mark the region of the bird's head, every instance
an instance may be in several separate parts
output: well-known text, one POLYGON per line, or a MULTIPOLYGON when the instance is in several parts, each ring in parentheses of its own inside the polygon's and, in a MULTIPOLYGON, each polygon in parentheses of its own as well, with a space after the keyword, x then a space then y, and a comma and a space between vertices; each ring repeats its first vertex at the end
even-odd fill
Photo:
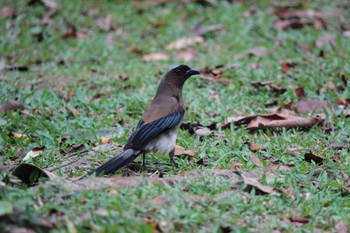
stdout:
POLYGON ((179 79, 184 81, 188 79, 190 76, 194 75, 198 75, 200 74, 198 70, 192 69, 186 65, 180 65, 173 68, 169 69, 165 75, 167 77, 169 77, 169 79, 179 79))
POLYGON ((157 92, 157 94, 164 94, 168 95, 177 96, 181 95, 183 85, 187 79, 193 75, 200 75, 199 71, 192 69, 189 67, 185 65, 180 65, 175 67, 168 70, 163 77, 159 85, 157 92))

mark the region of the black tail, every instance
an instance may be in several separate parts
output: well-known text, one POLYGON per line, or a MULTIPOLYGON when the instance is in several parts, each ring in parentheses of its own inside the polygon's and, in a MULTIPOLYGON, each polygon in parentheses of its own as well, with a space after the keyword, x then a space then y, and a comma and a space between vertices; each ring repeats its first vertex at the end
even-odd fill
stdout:
POLYGON ((106 162, 95 169, 91 171, 89 171, 87 175, 97 174, 96 175, 96 176, 107 175, 112 173, 130 163, 141 153, 139 151, 135 151, 132 149, 128 149, 126 150, 125 150, 115 157, 106 162))

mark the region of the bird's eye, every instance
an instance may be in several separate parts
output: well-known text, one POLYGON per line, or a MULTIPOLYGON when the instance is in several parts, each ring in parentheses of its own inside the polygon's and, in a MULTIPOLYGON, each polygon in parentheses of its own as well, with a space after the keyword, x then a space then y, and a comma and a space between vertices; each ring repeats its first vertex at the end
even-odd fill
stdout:
POLYGON ((176 73, 179 75, 183 74, 183 71, 180 69, 176 69, 176 73))

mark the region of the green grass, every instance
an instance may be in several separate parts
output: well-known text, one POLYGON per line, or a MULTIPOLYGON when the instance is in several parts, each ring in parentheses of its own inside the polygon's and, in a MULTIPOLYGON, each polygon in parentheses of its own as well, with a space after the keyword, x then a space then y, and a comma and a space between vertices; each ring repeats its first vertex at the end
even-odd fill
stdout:
MULTIPOLYGON (((156 7, 143 8, 133 7, 129 1, 57 1, 60 8, 48 26, 39 24, 47 9, 39 2, 29 5, 27 1, 4 1, 0 6, 8 5, 16 10, 13 18, 0 18, 0 58, 7 66, 20 65, 28 67, 30 71, 0 70, 0 102, 17 99, 31 113, 33 117, 17 112, 8 112, 0 116, 0 165, 20 164, 28 151, 41 146, 45 147, 43 153, 30 162, 42 168, 57 166, 65 159, 66 149, 73 145, 84 144, 89 150, 97 144, 107 128, 116 127, 111 144, 123 146, 153 96, 162 73, 175 64, 185 63, 173 58, 177 51, 167 51, 165 46, 174 40, 188 36, 188 31, 202 19, 204 26, 222 24, 225 30, 205 34, 205 43, 193 46, 199 53, 188 65, 198 69, 238 63, 240 67, 224 72, 223 77, 233 80, 229 85, 214 83, 209 84, 199 77, 188 80, 183 91, 187 106, 185 122, 198 122, 203 125, 224 122, 228 117, 237 116, 237 111, 245 115, 265 113, 265 104, 276 98, 279 105, 298 100, 293 89, 303 86, 309 98, 327 100, 335 104, 339 98, 350 98, 349 78, 350 70, 350 40, 342 34, 338 16, 325 18, 327 29, 317 30, 310 26, 297 30, 278 31, 273 24, 278 17, 271 12, 272 3, 268 1, 250 1, 232 4, 219 1, 206 7, 198 3, 183 4, 169 3, 156 7), (142 62, 142 55, 134 54, 132 49, 138 49, 144 53, 163 52, 170 54, 170 60, 158 62, 142 62), (274 85, 285 87, 287 91, 279 95, 262 88, 257 89, 250 85, 251 81, 274 81, 274 85), (72 24, 77 30, 90 36, 89 40, 65 39, 61 37, 72 24), (264 57, 244 56, 236 61, 235 56, 260 45, 269 50, 264 57), (96 25, 96 19, 111 13, 114 30, 108 33, 96 25), (316 39, 325 34, 333 34, 336 41, 334 48, 327 44, 320 48, 314 46, 316 39), (282 72, 278 63, 287 61, 298 64, 287 74, 282 72), (303 53, 299 48, 302 44, 310 46, 310 55, 303 53), (343 90, 331 90, 325 86, 331 81, 343 90), (81 114, 74 117, 66 107, 76 108, 81 114), (26 134, 30 138, 14 138, 12 132, 26 134), (112 44, 107 45, 104 40, 108 34, 113 34, 112 44), (208 100, 210 94, 220 95, 220 101, 208 100), (349 82, 345 87, 340 76, 341 71, 349 82), (90 9, 99 8, 98 16, 91 15, 90 9), (126 75, 130 78, 123 82, 118 75, 126 75), (259 69, 250 68, 253 63, 259 63, 259 69), (69 93, 74 93, 69 102, 65 100, 69 93), (96 94, 104 94, 99 98, 91 101, 96 94)), ((234 161, 242 163, 241 169, 260 170, 248 159, 251 152, 244 143, 247 139, 267 149, 255 154, 261 159, 265 156, 279 159, 282 164, 296 164, 292 170, 277 172, 278 179, 269 179, 265 176, 257 177, 261 182, 281 190, 291 188, 291 196, 282 194, 258 195, 238 189, 234 193, 230 181, 204 177, 195 181, 181 182, 173 186, 146 183, 136 188, 118 189, 116 194, 108 189, 66 193, 54 180, 40 185, 37 189, 14 183, 0 183, 0 220, 0 229, 8 225, 26 225, 38 231, 46 231, 37 219, 44 219, 53 224, 48 228, 55 232, 153 232, 156 223, 162 232, 226 232, 230 229, 235 232, 271 232, 275 230, 285 232, 334 232, 334 223, 344 220, 349 226, 350 202, 347 180, 350 176, 349 147, 338 150, 326 147, 331 142, 349 142, 350 123, 341 110, 336 107, 327 117, 336 130, 328 132, 317 126, 307 130, 297 128, 251 132, 239 127, 215 131, 213 136, 201 138, 184 130, 180 130, 177 144, 199 152, 192 160, 178 158, 179 168, 172 167, 166 155, 150 155, 147 159, 150 169, 161 169, 168 178, 181 172, 204 168, 196 163, 201 157, 208 160, 208 169, 219 167, 229 169, 234 161), (320 165, 304 161, 303 156, 290 156, 287 151, 291 147, 302 147, 324 158, 324 163, 320 165), (309 223, 298 226, 287 221, 291 217, 310 217, 309 223), (338 155, 342 162, 333 161, 333 155, 338 155), (226 192, 232 192, 227 196, 216 198, 226 192), (216 139, 220 133, 225 139, 216 139)), ((348 9, 350 5, 344 1, 304 1, 301 9, 312 9, 326 13, 333 8, 348 9)), ((64 177, 83 175, 88 167, 79 167, 69 171, 60 168, 55 172, 64 177)), ((114 153, 97 153, 97 158, 90 166, 96 166, 106 160, 114 153)), ((350 16, 346 10, 342 10, 344 22, 349 22, 350 16)), ((1 179, 11 171, 5 170, 0 173, 1 179)))

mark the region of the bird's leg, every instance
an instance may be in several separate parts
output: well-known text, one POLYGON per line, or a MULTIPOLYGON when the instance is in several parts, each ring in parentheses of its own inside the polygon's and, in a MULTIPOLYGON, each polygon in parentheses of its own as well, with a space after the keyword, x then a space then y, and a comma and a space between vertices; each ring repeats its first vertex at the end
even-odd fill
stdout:
POLYGON ((174 159, 175 147, 169 154, 170 160, 172 164, 176 167, 178 167, 178 165, 175 161, 174 159))
POLYGON ((144 153, 146 152, 142 153, 143 158, 142 161, 142 168, 145 169, 146 167, 145 157, 146 153, 144 153))

